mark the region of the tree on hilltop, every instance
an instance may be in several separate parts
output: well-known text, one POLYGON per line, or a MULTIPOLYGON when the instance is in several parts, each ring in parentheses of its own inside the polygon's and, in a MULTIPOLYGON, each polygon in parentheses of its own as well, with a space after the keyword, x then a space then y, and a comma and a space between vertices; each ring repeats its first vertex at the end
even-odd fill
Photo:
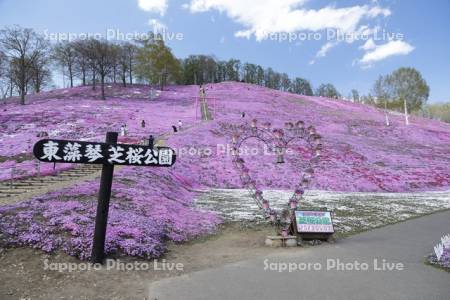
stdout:
POLYGON ((292 82, 292 92, 302 95, 311 96, 313 95, 313 91, 311 85, 309 81, 305 79, 297 77, 292 82))
POLYGON ((58 44, 53 48, 53 58, 56 62, 60 66, 67 70, 68 77, 70 82, 70 87, 73 88, 73 83, 75 75, 75 65, 77 61, 77 52, 73 43, 69 42, 62 42, 58 44))
POLYGON ((428 99, 429 95, 429 87, 418 70, 411 68, 399 68, 390 74, 385 76, 380 76, 374 85, 374 91, 377 101, 377 105, 383 105, 387 108, 402 110, 404 110, 405 118, 405 123, 409 125, 409 119, 408 114, 412 111, 417 111, 421 109, 428 99))
MULTIPOLYGON (((21 104, 25 104, 25 97, 28 91, 28 88, 32 80, 36 78, 36 70, 45 68, 48 60, 44 59, 49 50, 49 44, 43 37, 37 34, 34 30, 17 26, 7 27, 0 31, 0 47, 8 58, 11 65, 10 79, 17 88, 19 92, 21 104)), ((39 87, 36 92, 39 92, 39 87)), ((40 87, 39 83, 38 79, 38 86, 40 87)))
POLYGON ((315 95, 318 96, 323 97, 332 98, 336 99, 341 97, 341 95, 337 90, 332 84, 328 83, 329 84, 321 84, 317 90, 316 91, 315 95))
POLYGON ((142 47, 138 49, 136 60, 137 62, 136 73, 139 78, 148 82, 151 84, 158 84, 162 91, 167 82, 175 82, 179 80, 181 72, 180 62, 175 58, 170 48, 166 46, 162 38, 157 34, 150 33, 150 38, 141 41, 142 47))

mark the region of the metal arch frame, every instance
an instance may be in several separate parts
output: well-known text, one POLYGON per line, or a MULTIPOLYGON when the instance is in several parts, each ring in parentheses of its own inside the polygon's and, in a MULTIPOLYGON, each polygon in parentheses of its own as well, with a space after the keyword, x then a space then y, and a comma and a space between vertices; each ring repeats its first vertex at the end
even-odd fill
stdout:
MULTIPOLYGON (((285 130, 283 136, 279 138, 276 137, 271 129, 261 128, 256 126, 252 127, 247 123, 243 125, 234 127, 234 133, 238 134, 238 139, 232 144, 234 145, 233 150, 237 152, 234 154, 233 163, 236 168, 240 169, 237 162, 238 158, 243 160, 243 165, 245 168, 245 160, 240 157, 240 149, 243 143, 249 139, 254 138, 266 144, 272 152, 274 147, 281 147, 284 151, 288 148, 289 144, 295 140, 301 140, 307 142, 308 148, 313 154, 312 157, 308 160, 306 168, 309 169, 313 169, 313 166, 318 162, 318 156, 313 153, 318 150, 318 149, 322 149, 321 142, 316 145, 313 142, 314 135, 318 136, 320 140, 320 135, 308 133, 308 128, 298 128, 285 130)), ((256 195, 257 188, 255 183, 254 189, 248 186, 249 182, 244 182, 242 176, 240 176, 241 181, 247 189, 249 193, 260 209, 264 209, 265 216, 274 214, 275 218, 274 224, 280 228, 282 223, 278 216, 286 213, 286 209, 279 213, 272 208, 265 209, 262 204, 262 201, 268 201, 262 197, 258 199, 256 195)), ((300 172, 300 181, 296 184, 292 195, 289 199, 288 206, 291 201, 298 201, 295 191, 300 188, 304 188, 305 173, 300 172)), ((295 209, 292 209, 289 205, 289 217, 292 222, 295 218, 295 209)), ((312 178, 308 177, 306 185, 309 185, 309 180, 312 178)), ((249 179, 250 183, 253 183, 251 177, 249 179)))

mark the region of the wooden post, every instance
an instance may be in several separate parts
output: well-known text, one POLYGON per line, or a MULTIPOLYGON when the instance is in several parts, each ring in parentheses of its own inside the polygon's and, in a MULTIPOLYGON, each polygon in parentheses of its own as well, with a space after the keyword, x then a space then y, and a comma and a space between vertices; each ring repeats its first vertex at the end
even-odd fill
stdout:
POLYGON ((154 140, 155 140, 153 135, 150 135, 149 137, 149 141, 148 145, 150 148, 154 148, 154 140))
MULTIPOLYGON (((102 263, 104 258, 104 250, 106 233, 108 214, 112 183, 114 167, 114 165, 108 164, 103 164, 101 176, 100 188, 98 198, 98 202, 96 216, 95 227, 92 251, 91 262, 94 263, 102 263)), ((117 144, 118 134, 117 132, 108 132, 106 136, 106 143, 112 145, 117 144)))
POLYGON ((40 162, 38 159, 36 163, 36 168, 37 176, 40 177, 40 162))

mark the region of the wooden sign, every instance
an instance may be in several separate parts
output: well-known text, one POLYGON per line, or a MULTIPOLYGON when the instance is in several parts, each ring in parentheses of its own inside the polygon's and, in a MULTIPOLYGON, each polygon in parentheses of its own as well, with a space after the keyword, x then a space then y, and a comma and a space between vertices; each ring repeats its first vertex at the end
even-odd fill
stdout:
POLYGON ((92 142, 44 139, 37 142, 34 146, 33 151, 36 158, 44 162, 94 164, 125 165, 161 167, 170 167, 175 163, 176 155, 173 149, 166 147, 160 147, 156 148, 145 146, 137 145, 96 143, 92 142))
POLYGON ((91 261, 93 263, 102 263, 105 256, 104 251, 108 215, 112 184, 114 165, 150 166, 151 167, 170 167, 175 163, 176 155, 173 149, 166 147, 153 147, 154 141, 153 135, 149 137, 149 146, 122 144, 117 144, 118 132, 107 132, 105 143, 46 139, 40 140, 34 145, 33 152, 36 158, 42 162, 63 163, 96 164, 103 164, 102 169, 95 224, 91 261))
POLYGON ((307 233, 321 233, 330 234, 334 233, 334 230, 332 221, 331 212, 329 211, 308 211, 300 210, 295 212, 296 229, 298 234, 307 233))

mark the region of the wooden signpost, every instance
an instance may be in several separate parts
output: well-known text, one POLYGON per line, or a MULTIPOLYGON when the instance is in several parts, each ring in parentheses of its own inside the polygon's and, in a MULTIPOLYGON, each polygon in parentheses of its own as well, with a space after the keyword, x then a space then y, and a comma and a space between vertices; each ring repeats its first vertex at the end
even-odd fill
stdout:
POLYGON ((173 149, 166 147, 153 147, 153 136, 150 136, 149 142, 149 146, 134 145, 126 144, 117 144, 118 132, 107 132, 105 143, 99 143, 79 141, 44 139, 39 141, 34 145, 33 152, 35 157, 42 162, 63 163, 96 164, 103 164, 102 171, 96 216, 94 236, 91 260, 94 263, 102 263, 104 258, 104 250, 107 222, 113 175, 114 165, 150 166, 153 167, 170 167, 175 163, 176 155, 173 149))

